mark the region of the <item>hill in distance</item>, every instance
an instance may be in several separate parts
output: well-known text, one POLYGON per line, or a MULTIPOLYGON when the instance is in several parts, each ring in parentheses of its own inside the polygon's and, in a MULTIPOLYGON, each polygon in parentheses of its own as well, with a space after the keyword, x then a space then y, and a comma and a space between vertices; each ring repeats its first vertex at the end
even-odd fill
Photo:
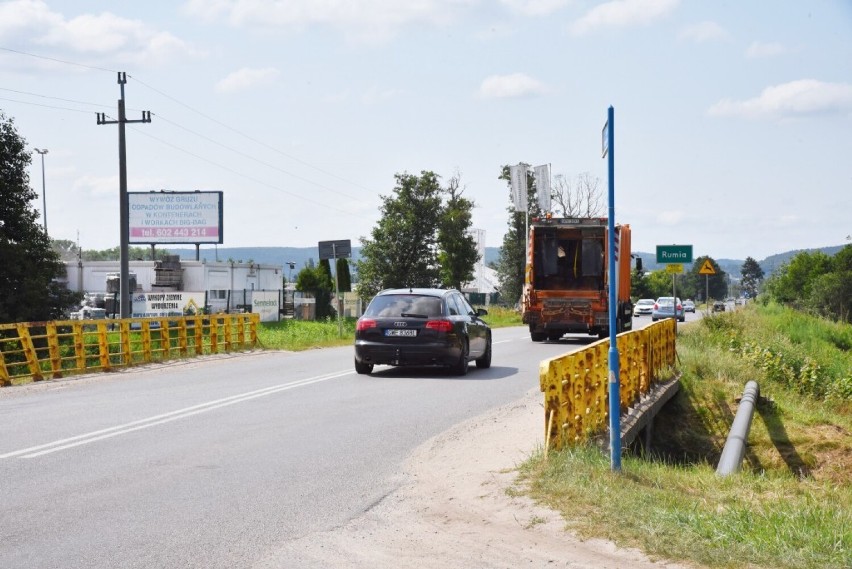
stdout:
MULTIPOLYGON (((296 273, 303 268, 312 260, 315 265, 319 262, 318 247, 245 247, 235 248, 218 247, 199 250, 199 260, 227 262, 250 262, 280 266, 289 272, 288 262, 294 263, 293 273, 296 273)), ((831 256, 840 251, 845 246, 840 245, 815 249, 789 251, 770 256, 758 262, 767 277, 799 253, 805 251, 812 252, 821 251, 831 256)), ((735 278, 739 278, 744 259, 714 259, 721 269, 735 278)), ((642 259, 644 270, 649 271, 662 269, 664 266, 656 264, 656 253, 635 252, 634 254, 642 259)), ((485 264, 489 266, 497 262, 499 258, 500 247, 485 247, 485 264)), ((187 249, 167 248, 170 254, 179 255, 181 259, 192 260, 196 258, 195 249, 187 249)), ((352 247, 352 260, 360 260, 361 247, 352 247)))

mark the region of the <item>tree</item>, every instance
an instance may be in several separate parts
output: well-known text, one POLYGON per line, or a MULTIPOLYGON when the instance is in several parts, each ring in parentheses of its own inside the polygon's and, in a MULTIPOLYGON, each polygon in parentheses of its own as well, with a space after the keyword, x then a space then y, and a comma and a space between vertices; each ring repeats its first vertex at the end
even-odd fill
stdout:
POLYGON ((361 237, 361 259, 357 265, 359 280, 359 296, 366 301, 381 289, 405 287, 436 287, 441 282, 437 256, 437 231, 442 213, 442 189, 434 172, 423 171, 420 176, 404 173, 395 175, 396 185, 391 195, 382 197, 381 218, 371 233, 371 238, 361 237))
MULTIPOLYGON (((658 298, 662 296, 672 296, 672 276, 663 270, 656 270, 647 275, 646 280, 649 293, 648 298, 658 298)), ((679 297, 682 293, 678 293, 679 297)))
POLYGON ((330 303, 331 296, 334 286, 330 273, 328 260, 321 260, 319 266, 314 266, 312 262, 308 263, 297 275, 295 287, 297 291, 309 293, 313 294, 315 299, 316 313, 316 319, 322 319, 336 315, 330 303))
POLYGON ((804 251, 799 253, 772 275, 767 281, 765 287, 769 297, 778 302, 790 305, 817 315, 844 322, 850 322, 850 309, 852 309, 852 245, 847 245, 833 257, 819 251, 813 252, 804 251))
POLYGON ((728 295, 728 273, 725 272, 714 259, 705 255, 695 259, 689 272, 684 275, 683 284, 683 291, 690 296, 682 298, 704 298, 706 303, 710 300, 704 297, 706 293, 712 298, 721 300, 728 295), (699 273, 705 262, 709 262, 713 268, 714 274, 710 275, 703 275, 699 273))
POLYGON ((463 283, 470 282, 474 276, 474 267, 480 257, 476 241, 470 233, 474 203, 462 196, 463 191, 459 189, 459 177, 450 178, 446 191, 448 197, 439 222, 437 240, 441 282, 443 286, 455 288, 461 290, 463 283))
MULTIPOLYGON (((514 303, 520 300, 523 290, 525 276, 527 229, 527 215, 535 216, 540 214, 539 208, 536 197, 535 179, 533 173, 527 172, 527 182, 528 212, 519 211, 511 204, 507 209, 509 214, 508 227, 504 237, 498 260, 495 267, 500 285, 500 295, 514 303)), ((511 173, 510 166, 504 165, 498 179, 506 181, 511 197, 511 173)))
POLYGON ((65 268, 58 253, 52 249, 50 240, 42 226, 36 222, 39 216, 30 203, 39 196, 30 186, 26 168, 31 164, 31 154, 26 151, 26 141, 17 134, 13 121, 0 111, 0 268, 0 322, 15 322, 42 321, 62 318, 66 310, 80 300, 80 295, 69 291, 56 280, 65 276, 65 268))
POLYGON ((344 258, 338 258, 336 261, 336 273, 338 282, 337 283, 339 292, 351 292, 351 278, 348 259, 344 258))
POLYGON ((779 302, 796 306, 803 307, 805 299, 810 295, 811 287, 818 276, 831 272, 832 268, 832 258, 820 251, 812 252, 803 251, 794 256, 790 261, 775 272, 766 284, 771 296, 779 302))
POLYGON ((648 276, 644 271, 633 269, 631 276, 631 296, 636 299, 649 298, 656 298, 659 296, 651 287, 648 276))
POLYGON ((749 298, 756 298, 760 284, 764 276, 764 272, 756 260, 749 256, 745 261, 741 268, 742 282, 742 288, 749 298))
POLYGON ((600 187, 600 178, 592 178, 588 172, 579 174, 573 186, 563 174, 555 176, 551 197, 557 208, 557 214, 564 217, 578 217, 587 218, 604 216, 604 206, 603 193, 600 187))

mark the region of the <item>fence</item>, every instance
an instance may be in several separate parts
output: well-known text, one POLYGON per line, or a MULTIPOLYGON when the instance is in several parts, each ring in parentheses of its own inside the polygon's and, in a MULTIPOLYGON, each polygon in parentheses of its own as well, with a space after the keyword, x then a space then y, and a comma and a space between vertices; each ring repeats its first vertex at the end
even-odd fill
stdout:
POLYGON ((0 387, 48 378, 61 378, 66 375, 96 371, 109 371, 116 368, 180 357, 233 351, 255 347, 257 343, 257 330, 260 318, 257 313, 184 316, 179 317, 111 319, 82 321, 75 320, 9 324, 0 324, 0 387))
MULTIPOLYGON (((550 448, 555 449, 568 445, 581 443, 606 430, 608 423, 608 400, 609 378, 608 359, 609 339, 598 341, 577 352, 542 361, 540 365, 540 387, 545 396, 545 438, 550 448)), ((659 383, 666 368, 674 365, 676 354, 676 328, 674 319, 666 319, 639 330, 623 333, 617 336, 620 372, 619 377, 620 410, 622 417, 659 383)))

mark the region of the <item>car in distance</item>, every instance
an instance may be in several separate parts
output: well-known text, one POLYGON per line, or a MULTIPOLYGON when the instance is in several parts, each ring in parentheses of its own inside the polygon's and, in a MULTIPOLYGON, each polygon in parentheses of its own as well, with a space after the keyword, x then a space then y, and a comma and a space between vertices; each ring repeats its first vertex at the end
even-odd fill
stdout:
POLYGON ((374 297, 356 324, 355 339, 355 369, 358 374, 371 374, 375 365, 406 366, 443 366, 457 375, 466 375, 470 361, 475 361, 477 368, 490 368, 492 353, 492 338, 490 326, 480 317, 487 315, 486 309, 474 309, 460 292, 454 289, 406 288, 383 290, 374 297))
POLYGON ((652 321, 656 321, 667 318, 677 318, 678 321, 685 322, 685 315, 680 298, 668 297, 659 297, 655 302, 652 313, 652 321))
POLYGON ((715 301, 713 304, 713 309, 712 307, 713 312, 723 312, 726 310, 726 306, 725 302, 721 301, 715 301))
POLYGON ((652 314, 653 310, 654 303, 654 299, 639 299, 634 306, 633 312, 633 316, 637 316, 648 315, 652 314))
POLYGON ((694 302, 691 300, 685 300, 683 303, 683 308, 684 312, 688 312, 695 313, 696 308, 694 302))

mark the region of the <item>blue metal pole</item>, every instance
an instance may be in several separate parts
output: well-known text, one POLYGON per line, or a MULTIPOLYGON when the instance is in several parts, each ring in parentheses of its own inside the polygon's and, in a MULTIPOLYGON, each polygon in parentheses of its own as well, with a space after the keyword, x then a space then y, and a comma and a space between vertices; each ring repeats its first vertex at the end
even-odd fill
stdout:
POLYGON ((610 345, 608 354, 609 358, 609 402, 611 470, 617 472, 621 472, 621 436, 620 425, 619 356, 616 339, 617 331, 617 318, 618 300, 616 284, 617 269, 616 264, 615 241, 614 143, 614 109, 611 105, 608 110, 607 128, 608 164, 608 199, 609 205, 608 218, 609 308, 609 329, 610 345))

